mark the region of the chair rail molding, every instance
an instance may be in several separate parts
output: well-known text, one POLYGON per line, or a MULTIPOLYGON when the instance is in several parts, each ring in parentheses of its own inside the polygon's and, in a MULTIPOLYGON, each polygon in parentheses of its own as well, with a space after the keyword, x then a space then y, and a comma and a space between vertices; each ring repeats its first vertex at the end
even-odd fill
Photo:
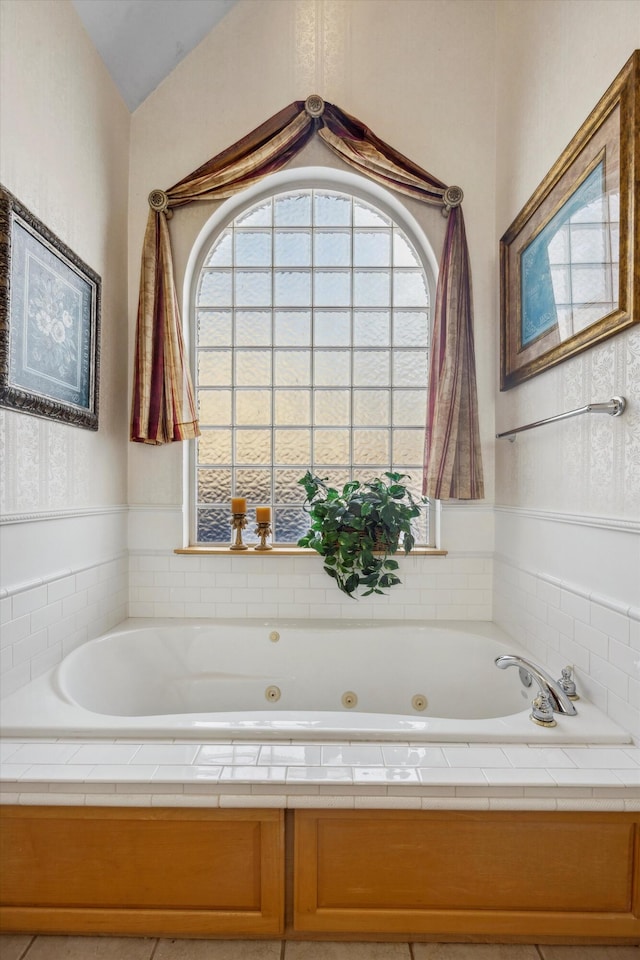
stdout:
POLYGON ((496 504, 493 508, 497 514, 501 513, 558 523, 564 523, 636 534, 640 533, 640 521, 629 518, 580 514, 509 505, 496 504))
POLYGON ((70 508, 55 510, 5 513, 0 516, 0 525, 7 525, 21 523, 94 516, 123 513, 127 513, 130 509, 127 504, 112 505, 77 508, 70 508))

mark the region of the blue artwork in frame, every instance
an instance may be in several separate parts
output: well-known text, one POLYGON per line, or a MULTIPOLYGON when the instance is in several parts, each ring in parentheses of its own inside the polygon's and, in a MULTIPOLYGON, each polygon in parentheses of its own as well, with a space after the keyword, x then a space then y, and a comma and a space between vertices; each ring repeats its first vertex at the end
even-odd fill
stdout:
POLYGON ((94 430, 98 428, 98 362, 99 356, 100 278, 9 193, 0 187, 0 235, 3 241, 0 250, 0 404, 32 415, 49 418, 94 430))
POLYGON ((640 50, 635 50, 501 238, 500 245, 500 390, 508 390, 640 322, 640 218, 637 213, 640 160, 640 50))
POLYGON ((524 248, 520 255, 521 285, 521 324, 520 337, 521 347, 525 347, 558 325, 558 306, 570 293, 564 290, 564 284, 554 284, 554 269, 557 259, 552 252, 553 243, 571 224, 576 215, 594 206, 605 196, 604 160, 601 160, 533 239, 524 248))

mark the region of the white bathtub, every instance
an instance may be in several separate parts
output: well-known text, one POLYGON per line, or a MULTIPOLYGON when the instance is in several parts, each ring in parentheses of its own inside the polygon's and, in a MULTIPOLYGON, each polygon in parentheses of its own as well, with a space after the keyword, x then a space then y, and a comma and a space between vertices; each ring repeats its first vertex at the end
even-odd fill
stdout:
POLYGON ((630 742, 630 736, 584 699, 578 703, 578 717, 558 716, 556 728, 541 728, 529 720, 530 701, 537 691, 523 687, 517 669, 497 670, 493 660, 503 653, 524 653, 491 623, 282 621, 129 620, 107 635, 87 643, 70 653, 59 666, 0 703, 0 719, 3 736, 30 736, 207 738, 226 737, 421 741, 576 742, 630 742))

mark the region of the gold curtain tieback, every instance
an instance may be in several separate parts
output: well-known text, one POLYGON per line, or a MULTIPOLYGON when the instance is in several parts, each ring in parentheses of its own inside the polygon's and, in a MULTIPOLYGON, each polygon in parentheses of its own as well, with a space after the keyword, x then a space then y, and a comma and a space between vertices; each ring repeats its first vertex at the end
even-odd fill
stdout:
POLYGON ((148 197, 148 202, 151 209, 158 213, 165 212, 168 217, 171 216, 171 211, 168 210, 169 201, 168 194, 164 191, 160 189, 153 189, 148 197))
POLYGON ((323 114, 325 107, 324 99, 316 94, 312 94, 306 98, 304 107, 307 114, 313 118, 319 117, 323 114))
POLYGON ((464 195, 462 189, 458 186, 450 186, 445 189, 443 197, 443 204, 442 215, 446 217, 452 208, 459 206, 462 202, 464 195))

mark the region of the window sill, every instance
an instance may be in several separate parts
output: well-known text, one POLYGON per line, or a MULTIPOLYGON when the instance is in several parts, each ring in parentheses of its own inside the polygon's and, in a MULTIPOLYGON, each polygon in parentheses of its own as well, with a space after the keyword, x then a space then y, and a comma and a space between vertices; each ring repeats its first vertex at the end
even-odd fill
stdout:
MULTIPOLYGON (((218 555, 272 557, 281 556, 319 556, 313 549, 284 544, 280 545, 276 544, 270 550, 257 550, 253 543, 244 550, 233 549, 229 546, 191 546, 183 548, 175 548, 174 553, 184 555, 194 555, 199 556, 218 555)), ((449 551, 430 547, 416 547, 407 556, 446 556, 449 551)), ((394 555, 405 556, 404 552, 400 550, 394 555)))

